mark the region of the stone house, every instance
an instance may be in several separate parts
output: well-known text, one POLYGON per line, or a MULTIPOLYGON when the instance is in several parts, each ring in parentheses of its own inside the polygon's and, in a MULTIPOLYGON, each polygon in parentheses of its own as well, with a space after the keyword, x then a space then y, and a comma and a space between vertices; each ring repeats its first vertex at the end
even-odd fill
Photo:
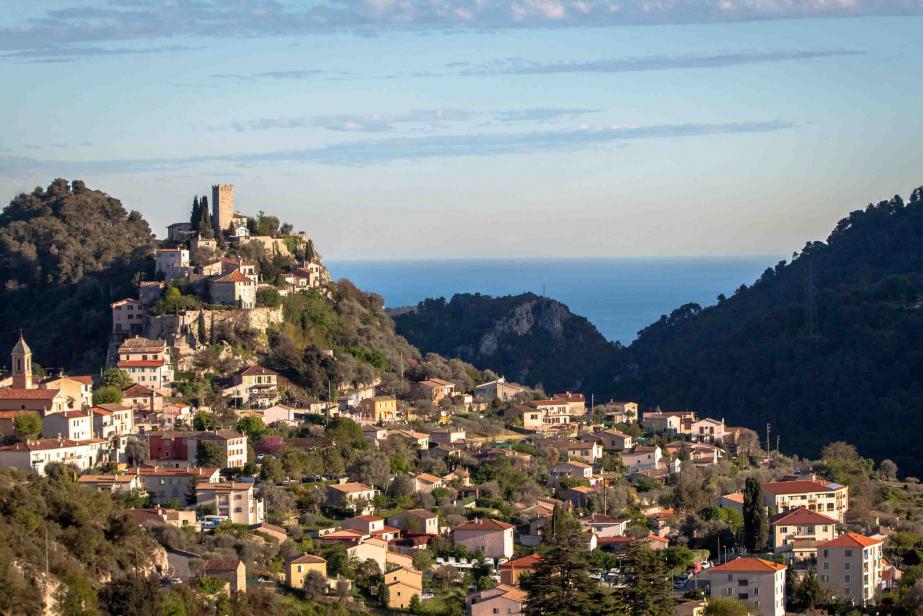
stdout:
POLYGON ((257 284, 239 270, 235 270, 230 273, 210 281, 209 286, 211 300, 214 304, 234 306, 244 309, 251 309, 256 307, 256 292, 257 284))
POLYGON ((228 581, 231 594, 246 592, 246 568, 243 562, 237 559, 231 560, 206 560, 204 567, 204 577, 213 578, 228 581))
POLYGON ((435 513, 422 509, 411 509, 395 514, 387 519, 387 524, 393 527, 403 530, 408 533, 418 534, 439 535, 439 522, 438 517, 435 513))
POLYGON ((172 361, 165 341, 161 339, 148 339, 140 336, 136 336, 125 340, 119 347, 117 367, 125 371, 134 383, 154 389, 167 388, 173 380, 173 372, 172 361))

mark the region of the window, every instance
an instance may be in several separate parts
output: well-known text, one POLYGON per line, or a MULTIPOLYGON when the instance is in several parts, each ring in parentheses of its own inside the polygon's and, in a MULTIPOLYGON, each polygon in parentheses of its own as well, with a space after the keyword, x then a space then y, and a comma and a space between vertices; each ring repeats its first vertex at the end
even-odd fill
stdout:
POLYGON ((853 551, 849 549, 846 549, 844 554, 846 558, 851 558, 853 555, 853 551))

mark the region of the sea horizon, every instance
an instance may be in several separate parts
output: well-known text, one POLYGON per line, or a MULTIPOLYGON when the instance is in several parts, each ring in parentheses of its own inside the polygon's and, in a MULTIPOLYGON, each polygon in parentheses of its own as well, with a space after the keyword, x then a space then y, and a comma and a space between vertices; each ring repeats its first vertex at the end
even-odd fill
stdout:
POLYGON ((613 257, 422 259, 366 260, 327 260, 328 268, 335 279, 348 279, 363 290, 380 294, 389 308, 415 306, 422 300, 443 297, 448 300, 457 293, 479 293, 492 296, 504 296, 530 292, 552 298, 566 305, 574 314, 585 317, 609 340, 629 345, 640 330, 685 303, 694 302, 704 306, 714 304, 719 294, 731 295, 741 284, 751 285, 767 267, 774 266, 781 257, 770 255, 704 256, 682 257, 613 257))

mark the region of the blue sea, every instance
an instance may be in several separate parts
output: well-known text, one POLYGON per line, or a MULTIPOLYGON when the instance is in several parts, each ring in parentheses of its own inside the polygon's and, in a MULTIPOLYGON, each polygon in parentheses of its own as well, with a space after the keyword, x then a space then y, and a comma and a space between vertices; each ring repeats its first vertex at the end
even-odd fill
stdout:
POLYGON ((696 302, 703 306, 714 304, 719 293, 729 295, 742 284, 751 284, 767 268, 780 260, 770 256, 639 259, 574 259, 370 261, 335 261, 326 263, 333 277, 349 279, 361 289, 382 294, 388 307, 411 306, 426 298, 444 297, 448 300, 455 293, 479 293, 496 296, 516 294, 529 291, 547 296, 566 304, 574 313, 588 318, 606 338, 629 344, 636 338, 637 332, 684 303, 696 302))

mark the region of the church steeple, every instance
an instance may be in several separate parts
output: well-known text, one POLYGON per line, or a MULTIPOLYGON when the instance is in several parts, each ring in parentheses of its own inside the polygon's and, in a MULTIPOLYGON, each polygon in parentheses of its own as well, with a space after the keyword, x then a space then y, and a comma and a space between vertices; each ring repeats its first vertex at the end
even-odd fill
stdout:
POLYGON ((11 355, 12 361, 12 387, 18 389, 33 389, 32 374, 32 352, 28 345, 25 341, 21 329, 18 343, 13 347, 11 355))

